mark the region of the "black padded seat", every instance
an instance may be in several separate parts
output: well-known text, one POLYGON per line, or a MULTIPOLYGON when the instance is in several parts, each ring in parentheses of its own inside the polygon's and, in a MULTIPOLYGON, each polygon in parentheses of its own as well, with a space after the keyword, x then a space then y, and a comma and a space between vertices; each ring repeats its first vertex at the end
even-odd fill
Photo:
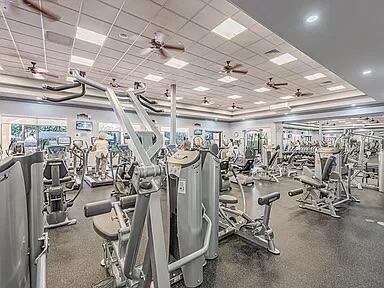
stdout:
POLYGON ((96 233, 104 239, 111 241, 117 241, 118 239, 118 232, 120 228, 120 226, 118 220, 115 216, 115 214, 111 212, 106 214, 98 215, 93 217, 93 227, 96 233))
POLYGON ((304 175, 301 175, 294 178, 294 179, 299 181, 305 184, 312 186, 316 188, 322 188, 326 187, 324 183, 316 179, 314 179, 308 176, 304 175))
MULTIPOLYGON (((61 178, 59 180, 60 184, 65 183, 67 183, 73 180, 74 179, 70 176, 65 176, 67 177, 61 178)), ((53 180, 51 179, 44 179, 44 185, 52 185, 53 180)))
POLYGON ((233 196, 229 195, 220 195, 219 198, 219 202, 223 203, 224 204, 237 204, 238 202, 237 198, 233 196))

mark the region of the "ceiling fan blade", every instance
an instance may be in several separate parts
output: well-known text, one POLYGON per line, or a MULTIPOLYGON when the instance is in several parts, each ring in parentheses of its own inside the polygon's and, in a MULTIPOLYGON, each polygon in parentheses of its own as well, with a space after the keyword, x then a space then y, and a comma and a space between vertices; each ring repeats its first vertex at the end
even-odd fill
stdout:
POLYGON ((153 48, 146 48, 142 50, 141 49, 140 55, 146 55, 152 52, 153 50, 153 48))
POLYGON ((236 108, 240 110, 244 108, 240 106, 236 106, 236 108))
POLYGON ((313 93, 301 93, 300 97, 301 96, 311 96, 315 94, 313 93))
POLYGON ((246 70, 232 70, 233 73, 247 74, 249 72, 246 70))
POLYGON ((275 83, 274 86, 284 86, 288 85, 288 83, 275 83))
POLYGON ((239 68, 243 66, 244 65, 238 63, 236 64, 235 64, 231 67, 232 71, 235 69, 239 68))
POLYGON ((279 90, 279 87, 277 87, 274 85, 270 86, 270 87, 276 90, 279 90))
POLYGON ((158 42, 163 43, 165 39, 166 35, 165 37, 165 34, 159 31, 158 31, 154 33, 154 39, 158 42))
POLYGON ((166 59, 170 57, 168 53, 167 53, 165 49, 159 49, 159 52, 162 58, 166 59))
POLYGON ((185 49, 184 45, 180 44, 165 44, 164 43, 163 48, 170 49, 174 50, 185 51, 185 49))
POLYGON ((30 0, 22 0, 23 3, 31 8, 31 9, 36 11, 37 12, 41 13, 48 18, 54 21, 58 21, 62 18, 61 17, 49 10, 44 8, 40 8, 40 5, 38 5, 34 3, 30 0))

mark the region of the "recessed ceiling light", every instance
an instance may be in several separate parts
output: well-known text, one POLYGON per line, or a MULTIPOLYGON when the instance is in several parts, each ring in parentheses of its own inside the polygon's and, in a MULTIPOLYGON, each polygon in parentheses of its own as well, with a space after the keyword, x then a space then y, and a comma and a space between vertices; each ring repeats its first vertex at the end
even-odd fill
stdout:
POLYGON ((182 60, 180 60, 175 58, 171 58, 171 59, 164 63, 164 65, 165 65, 179 69, 183 68, 184 67, 189 64, 189 63, 182 60))
POLYGON ((40 74, 36 73, 32 74, 32 76, 36 79, 41 80, 45 80, 44 76, 40 74))
POLYGON ((297 58, 288 53, 284 53, 286 54, 283 54, 274 58, 270 59, 270 61, 278 65, 281 65, 289 63, 293 61, 297 60, 297 58))
MULTIPOLYGON (((350 105, 353 107, 355 107, 357 105, 354 103, 350 105)), ((351 119, 353 119, 352 117, 351 119)))
POLYGON ((257 101, 253 103, 257 105, 266 104, 266 102, 264 101, 257 101))
POLYGON ((157 82, 162 81, 160 80, 164 79, 163 77, 155 75, 149 74, 144 78, 144 79, 157 82))
POLYGON ((238 99, 243 97, 239 95, 232 95, 227 97, 227 98, 234 99, 238 99))
POLYGON ((0 64, 0 70, 3 71, 4 70, 2 66, 0 64))
POLYGON ((286 112, 285 111, 284 115, 288 115, 290 113, 286 112))
POLYGON ((303 77, 308 80, 315 80, 320 79, 325 77, 327 76, 322 73, 316 73, 314 74, 303 77))
POLYGON ((182 97, 176 97, 176 100, 182 100, 184 98, 182 97))
POLYGON ((71 55, 71 57, 70 62, 79 64, 87 66, 93 66, 94 62, 94 60, 85 58, 84 57, 74 56, 76 55, 71 55))
POLYGON ((211 31, 229 40, 246 30, 247 30, 247 28, 230 18, 228 18, 220 24, 211 31))
POLYGON ((372 70, 368 69, 370 70, 365 70, 361 73, 364 75, 368 75, 372 73, 372 70))
POLYGON ((40 101, 44 99, 41 97, 35 97, 37 98, 35 99, 40 101))
POLYGON ((222 82, 229 83, 237 80, 239 79, 230 76, 226 76, 217 80, 222 82))
POLYGON ((306 21, 307 23, 311 23, 316 22, 319 18, 319 16, 317 15, 312 15, 308 17, 307 16, 306 21))
POLYGON ((268 88, 262 87, 260 88, 254 89, 254 91, 261 93, 266 92, 271 90, 268 88))
POLYGON ((76 38, 87 42, 102 46, 107 36, 103 35, 93 31, 79 27, 77 27, 76 36, 76 38))
POLYGON ((346 87, 342 85, 337 85, 339 86, 328 87, 327 89, 330 91, 335 91, 345 89, 346 87))
POLYGON ((210 90, 210 88, 207 88, 202 86, 198 86, 198 87, 191 89, 197 91, 202 92, 210 90))
POLYGON ((288 99, 292 99, 296 97, 289 95, 288 96, 284 96, 280 97, 280 99, 287 100, 288 99))
POLYGON ((76 79, 74 77, 68 76, 66 79, 66 81, 70 82, 74 82, 76 79))

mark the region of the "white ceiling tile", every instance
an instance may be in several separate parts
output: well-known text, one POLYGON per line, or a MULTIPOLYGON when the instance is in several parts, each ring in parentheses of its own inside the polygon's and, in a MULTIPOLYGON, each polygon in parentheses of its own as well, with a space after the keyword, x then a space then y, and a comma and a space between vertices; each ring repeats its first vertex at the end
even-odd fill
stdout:
POLYGON ((181 28, 177 33, 185 37, 196 41, 200 39, 204 36, 210 32, 207 29, 203 28, 192 22, 189 22, 181 28))
POLYGON ((266 52, 275 48, 277 46, 268 41, 264 39, 262 39, 253 44, 248 46, 247 48, 252 51, 259 54, 263 55, 266 52))
POLYGON ((101 50, 100 55, 101 55, 112 58, 118 60, 124 54, 120 51, 119 51, 105 47, 104 46, 101 50))
POLYGON ((67 65, 70 58, 70 55, 68 54, 47 50, 46 55, 47 53, 47 57, 54 59, 63 60, 63 61, 67 61, 67 65))
POLYGON ((209 6, 205 6, 196 16, 192 18, 192 21, 210 30, 214 29, 214 28, 228 18, 226 16, 215 9, 209 6))
POLYGON ((8 24, 9 25, 12 32, 17 32, 19 33, 29 35, 38 38, 42 36, 41 28, 34 27, 23 23, 11 20, 7 20, 8 24))
POLYGON ((162 7, 160 5, 154 2, 146 0, 147 1, 139 0, 127 0, 123 8, 124 11, 144 19, 151 21, 159 11, 162 7))
POLYGON ((34 26, 40 28, 41 26, 41 22, 40 15, 36 13, 29 10, 25 10, 20 8, 19 9, 17 5, 12 7, 12 13, 8 13, 7 16, 7 20, 11 19, 16 21, 20 21, 20 19, 23 19, 23 23, 34 26))
POLYGON ((225 42, 226 40, 226 39, 217 35, 216 33, 211 32, 206 35, 206 36, 199 40, 199 43, 203 44, 213 49, 214 49, 225 42))
MULTIPOLYGON (((43 7, 51 11, 60 11, 60 22, 64 22, 64 23, 72 25, 76 25, 77 20, 78 16, 78 9, 79 11, 81 1, 75 0, 61 0, 57 1, 42 1, 43 7), (63 5, 63 2, 65 2, 65 5, 63 5)), ((52 21, 47 18, 44 18, 44 24, 50 21, 52 21)))
POLYGON ((72 47, 62 45, 50 42, 51 41, 46 41, 46 49, 48 50, 57 51, 55 52, 65 53, 69 54, 71 50, 72 47))
MULTIPOLYGON (((79 26, 86 29, 105 35, 107 35, 111 25, 107 23, 88 16, 83 14, 80 17, 79 26)), ((76 27, 73 27, 73 31, 72 35, 67 35, 72 37, 75 35, 76 27)), ((54 22, 52 23, 56 23, 58 22, 54 22)))
POLYGON ((174 34, 167 42, 168 43, 173 44, 180 43, 178 44, 183 44, 186 49, 187 49, 193 45, 195 44, 195 42, 190 40, 186 38, 181 36, 181 35, 174 34))
POLYGON ((99 51, 100 48, 101 47, 95 44, 84 41, 77 39, 75 42, 74 48, 82 50, 89 52, 96 53, 99 51))
POLYGON ((211 60, 209 61, 218 62, 224 62, 227 57, 227 56, 214 50, 213 50, 208 53, 209 54, 204 55, 204 58, 211 60))
POLYGON ((256 42, 262 39, 261 37, 249 30, 245 30, 245 31, 239 34, 230 40, 244 47, 246 47, 251 44, 256 42))
POLYGON ((266 37, 274 32, 271 31, 261 24, 257 22, 255 23, 250 28, 250 30, 254 32, 260 36, 262 37, 266 37))
POLYGON ((194 16, 198 11, 206 5, 205 3, 199 0, 192 0, 194 1, 186 0, 169 0, 165 3, 165 7, 189 19, 190 18, 194 16))
POLYGON ((249 50, 245 48, 243 48, 239 50, 234 53, 233 56, 234 57, 240 60, 244 61, 249 58, 253 56, 255 56, 255 54, 249 50))
POLYGON ((222 13, 229 17, 233 15, 239 11, 239 9, 232 4, 225 0, 213 0, 208 4, 218 10, 222 13))
POLYGON ((247 58, 247 63, 251 65, 255 66, 257 65, 265 62, 268 61, 267 59, 259 55, 256 55, 252 57, 248 59, 247 58))
POLYGON ((217 50, 226 54, 230 55, 241 49, 242 47, 230 41, 226 41, 226 42, 216 48, 216 50, 217 50))
POLYGON ((105 47, 113 49, 121 52, 125 52, 130 46, 132 44, 128 43, 125 43, 121 41, 116 40, 111 38, 107 38, 104 43, 103 47, 105 47))
POLYGON ((231 17, 231 18, 239 23, 244 26, 248 28, 255 24, 256 22, 255 20, 242 11, 239 11, 231 17))
POLYGON ((284 41, 284 39, 283 39, 277 35, 276 34, 272 34, 264 38, 268 41, 275 45, 279 45, 283 43, 284 41))
MULTIPOLYGON (((83 4, 82 13, 97 19, 112 23, 116 16, 118 12, 118 9, 111 6, 111 5, 103 3, 103 2, 92 0, 83 0, 83 4)), ((88 29, 91 30, 93 29, 88 29)))
POLYGON ((45 27, 44 25, 45 30, 50 31, 73 38, 75 33, 76 29, 74 26, 61 22, 55 21, 57 22, 51 22, 53 21, 45 23, 45 27))
POLYGON ((75 49, 73 51, 73 55, 89 59, 94 60, 96 56, 96 53, 93 53, 81 50, 75 49))
POLYGON ((121 11, 116 21, 115 25, 120 27, 120 28, 139 33, 146 27, 147 23, 146 21, 125 12, 121 11))
POLYGON ((154 23, 166 28, 174 32, 177 32, 187 21, 188 20, 164 8, 160 10, 160 11, 153 20, 154 23))
MULTIPOLYGON (((13 36, 17 44, 18 43, 24 43, 32 46, 41 47, 43 46, 43 43, 42 38, 38 38, 32 37, 25 35, 17 33, 13 33, 13 36)), ((3 40, 1 40, 0 43, 1 46, 3 46, 3 40)), ((12 44, 13 46, 13 43, 12 44)))

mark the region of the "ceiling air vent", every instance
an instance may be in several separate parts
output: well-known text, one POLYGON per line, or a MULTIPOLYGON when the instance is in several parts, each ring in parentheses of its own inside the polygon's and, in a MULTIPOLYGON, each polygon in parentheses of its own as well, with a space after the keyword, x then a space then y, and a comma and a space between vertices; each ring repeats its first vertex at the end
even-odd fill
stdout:
POLYGON ((326 80, 328 81, 321 82, 320 85, 326 85, 331 84, 334 82, 330 80, 326 80))
POLYGON ((65 46, 72 47, 74 40, 74 38, 66 36, 66 35, 59 34, 55 32, 51 31, 46 31, 46 39, 51 42, 65 46))
POLYGON ((265 55, 274 54, 280 53, 281 52, 277 49, 274 49, 267 51, 264 53, 265 55))
POLYGON ((220 87, 228 89, 236 87, 235 85, 227 83, 228 84, 224 84, 220 85, 220 87))

